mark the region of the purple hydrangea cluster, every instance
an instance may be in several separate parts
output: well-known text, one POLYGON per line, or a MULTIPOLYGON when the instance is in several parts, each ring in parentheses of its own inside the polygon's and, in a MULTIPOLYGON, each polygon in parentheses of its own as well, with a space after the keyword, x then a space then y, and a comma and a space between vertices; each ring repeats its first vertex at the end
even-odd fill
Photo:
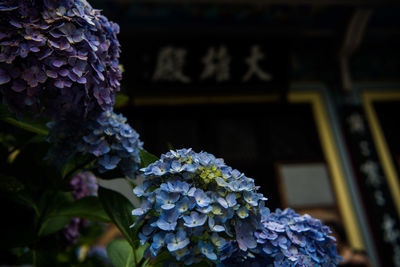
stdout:
POLYGON ((47 115, 52 118, 66 118, 80 120, 92 113, 96 114, 113 106, 115 92, 119 90, 121 75, 118 61, 120 50, 116 35, 119 31, 118 25, 109 21, 84 0, 12 0, 0 2, 0 91, 3 96, 3 100, 13 112, 20 113, 28 110, 47 115))
POLYGON ((74 201, 75 200, 80 199, 87 196, 97 196, 98 186, 96 179, 96 177, 90 172, 81 172, 76 175, 71 179, 70 184, 73 189, 72 193, 74 201))
POLYGON ((74 124, 69 121, 57 121, 49 123, 50 132, 47 139, 53 145, 48 153, 47 158, 60 167, 70 158, 74 156, 78 152, 95 156, 97 159, 95 167, 102 173, 114 169, 118 167, 124 175, 135 179, 140 163, 139 149, 143 149, 143 144, 139 138, 139 134, 127 123, 126 118, 111 111, 104 111, 101 115, 94 119, 87 120, 83 125, 79 124, 74 124))
POLYGON ((131 212, 139 222, 143 222, 139 236, 141 243, 149 242, 148 253, 154 258, 163 251, 168 250, 176 259, 188 265, 203 260, 219 263, 228 258, 237 250, 245 257, 257 248, 257 240, 253 233, 260 225, 261 213, 265 216, 270 212, 264 205, 264 196, 257 192, 257 187, 252 179, 226 165, 222 159, 218 159, 206 152, 196 153, 190 149, 182 149, 175 151, 171 151, 161 156, 160 160, 153 163, 141 170, 145 179, 142 185, 134 188, 134 194, 141 199, 141 206, 131 212))
POLYGON ((95 120, 89 121, 86 126, 84 134, 77 146, 77 150, 83 153, 92 154, 98 158, 97 162, 99 171, 104 172, 114 169, 118 166, 126 176, 134 178, 139 167, 140 161, 139 150, 143 148, 143 143, 139 140, 139 135, 127 122, 126 118, 111 111, 105 111, 95 120))
POLYGON ((331 232, 329 227, 322 225, 320 221, 311 217, 307 214, 302 216, 289 209, 282 211, 279 208, 276 212, 265 215, 263 215, 261 221, 264 226, 263 230, 258 230, 255 234, 260 249, 264 255, 270 258, 274 262, 274 266, 321 266, 325 267, 336 266, 339 259, 334 241, 334 237, 330 236, 331 232))
POLYGON ((76 244, 79 238, 80 234, 80 228, 84 226, 86 226, 81 224, 87 224, 80 218, 79 218, 75 217, 77 218, 72 218, 71 220, 65 228, 63 229, 62 234, 66 242, 65 243, 69 245, 70 244, 76 244))
MULTIPOLYGON (((98 187, 97 183, 96 178, 92 173, 88 172, 81 172, 76 175, 71 179, 70 184, 73 190, 72 195, 74 200, 80 199, 84 197, 91 196, 97 196, 98 187)), ((73 218, 69 223, 63 230, 63 235, 66 240, 69 244, 75 244, 79 238, 80 232, 80 228, 86 226, 88 221, 80 218, 73 218)))

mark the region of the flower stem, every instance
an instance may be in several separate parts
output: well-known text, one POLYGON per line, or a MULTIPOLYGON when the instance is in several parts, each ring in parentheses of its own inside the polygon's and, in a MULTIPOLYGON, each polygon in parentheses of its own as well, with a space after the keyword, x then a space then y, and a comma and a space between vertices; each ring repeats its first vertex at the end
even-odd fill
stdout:
POLYGON ((33 125, 22 121, 20 121, 10 117, 4 117, 6 118, 1 118, 1 120, 12 125, 25 130, 28 131, 44 136, 47 136, 48 132, 47 130, 33 125))

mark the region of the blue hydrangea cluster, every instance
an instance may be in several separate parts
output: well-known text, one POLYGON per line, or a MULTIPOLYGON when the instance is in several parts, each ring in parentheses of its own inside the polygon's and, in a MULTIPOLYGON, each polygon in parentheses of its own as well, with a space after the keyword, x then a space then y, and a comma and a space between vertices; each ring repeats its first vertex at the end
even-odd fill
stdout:
POLYGON ((59 121, 50 123, 50 133, 47 140, 54 145, 47 158, 57 160, 60 156, 62 161, 75 152, 79 152, 92 155, 97 158, 97 165, 98 171, 102 173, 114 169, 118 167, 126 176, 134 178, 139 168, 140 162, 139 150, 143 148, 143 143, 139 140, 139 135, 127 122, 126 118, 111 111, 105 111, 95 119, 86 121, 83 126, 79 125, 72 126, 70 122, 59 121))
POLYGON ((136 223, 143 222, 139 236, 141 243, 149 242, 148 253, 154 257, 167 250, 179 261, 188 265, 203 260, 219 263, 230 257, 232 253, 239 250, 243 257, 250 255, 252 250, 257 248, 257 240, 253 233, 260 225, 261 213, 265 216, 270 212, 264 205, 265 198, 257 191, 257 187, 252 179, 226 165, 222 159, 218 159, 206 152, 196 153, 190 149, 183 149, 175 151, 171 151, 161 156, 160 160, 153 163, 141 170, 145 178, 143 185, 135 187, 133 193, 141 199, 141 206, 131 212, 137 218, 136 223))
POLYGON ((118 61, 120 50, 116 35, 119 31, 118 25, 109 21, 96 10, 89 5, 86 0, 6 0, 0 2, 0 91, 3 96, 3 100, 13 112, 20 113, 29 110, 58 119, 68 117, 80 120, 92 113, 96 114, 109 109, 113 106, 115 92, 119 90, 121 75, 118 61))
POLYGON ((143 144, 139 139, 139 134, 127 123, 127 119, 120 114, 109 111, 105 111, 95 120, 88 123, 86 130, 87 134, 84 135, 77 147, 78 151, 85 153, 90 153, 98 158, 99 171, 104 172, 119 167, 126 176, 130 177, 134 177, 140 163, 139 149, 143 149, 143 144))
POLYGON ((264 255, 272 260, 275 266, 302 266, 306 267, 311 266, 336 266, 339 259, 334 241, 334 237, 330 236, 331 232, 329 227, 322 225, 320 221, 311 217, 307 214, 302 216, 289 209, 282 211, 279 209, 275 212, 262 216, 261 221, 264 226, 263 230, 258 230, 255 234, 260 249, 264 255))

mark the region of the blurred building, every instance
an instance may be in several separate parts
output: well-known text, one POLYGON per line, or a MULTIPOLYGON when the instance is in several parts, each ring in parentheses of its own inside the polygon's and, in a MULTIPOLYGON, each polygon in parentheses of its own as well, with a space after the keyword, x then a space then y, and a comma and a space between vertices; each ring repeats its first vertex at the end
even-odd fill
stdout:
POLYGON ((268 200, 270 209, 290 207, 344 227, 345 240, 352 248, 366 251, 375 266, 400 266, 400 129, 399 125, 400 105, 400 2, 381 0, 195 0, 191 1, 171 0, 92 0, 92 6, 103 10, 106 16, 120 24, 121 60, 125 70, 122 84, 123 92, 128 98, 119 103, 119 110, 128 116, 134 128, 140 133, 146 149, 158 155, 172 148, 192 147, 196 151, 204 150, 225 159, 227 163, 254 178, 268 200))

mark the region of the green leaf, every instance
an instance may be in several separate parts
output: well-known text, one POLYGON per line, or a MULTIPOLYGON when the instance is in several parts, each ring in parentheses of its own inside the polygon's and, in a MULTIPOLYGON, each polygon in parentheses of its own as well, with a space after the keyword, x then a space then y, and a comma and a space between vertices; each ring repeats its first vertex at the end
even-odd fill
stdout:
POLYGON ((0 120, 30 132, 45 136, 48 134, 48 129, 45 124, 46 122, 42 120, 37 119, 33 119, 32 115, 28 113, 24 114, 24 119, 15 119, 14 114, 10 113, 6 105, 0 105, 0 120))
POLYGON ((136 228, 133 229, 129 227, 134 223, 135 220, 131 213, 134 208, 130 201, 118 192, 101 187, 100 186, 98 193, 100 200, 103 205, 104 209, 115 224, 119 229, 123 235, 131 245, 134 248, 138 247, 138 243, 137 234, 138 229, 136 228))
POLYGON ((76 154, 62 167, 61 171, 61 175, 63 179, 73 175, 74 174, 85 167, 86 165, 90 164, 92 160, 91 161, 92 157, 90 155, 86 155, 76 154))
POLYGON ((46 136, 48 133, 48 129, 42 125, 43 124, 28 121, 18 120, 14 118, 10 117, 2 117, 1 120, 12 125, 25 130, 31 132, 41 135, 46 136))
POLYGON ((17 141, 16 137, 11 134, 4 133, 0 133, 0 143, 9 149, 13 149, 15 146, 17 142, 17 141))
POLYGON ((146 243, 143 247, 142 245, 137 248, 135 252, 136 256, 136 260, 138 263, 142 262, 143 264, 138 266, 146 266, 146 264, 149 259, 147 258, 142 258, 144 257, 144 253, 148 246, 146 243))
POLYGON ((112 262, 116 267, 131 267, 136 266, 135 262, 134 255, 132 248, 127 240, 123 239, 119 239, 112 241, 107 247, 107 254, 112 262))
POLYGON ((100 222, 110 222, 111 220, 103 208, 99 198, 92 196, 88 196, 75 201, 59 208, 57 211, 50 215, 50 217, 57 216, 63 216, 71 218, 77 217, 100 222))
POLYGON ((157 256, 154 260, 150 260, 150 266, 155 267, 161 267, 165 264, 163 263, 172 259, 171 253, 168 251, 164 250, 164 251, 157 255, 157 256))
POLYGON ((0 104, 0 119, 6 118, 7 117, 11 117, 12 115, 12 113, 10 113, 7 106, 0 104))
POLYGON ((56 232, 62 229, 66 225, 68 224, 72 217, 67 216, 62 216, 55 213, 60 210, 60 207, 64 206, 72 202, 72 197, 71 193, 67 193, 58 191, 47 191, 42 193, 37 205, 40 215, 36 223, 38 230, 38 235, 41 236, 48 235, 56 232))
POLYGON ((10 176, 2 174, 0 174, 0 192, 16 193, 24 189, 24 186, 17 178, 10 176))
POLYGON ((67 216, 58 216, 54 217, 51 217, 44 221, 39 230, 39 236, 43 236, 51 234, 61 230, 62 229, 70 222, 71 218, 67 216))
POLYGON ((144 150, 140 150, 139 153, 141 161, 141 166, 142 168, 146 167, 152 163, 158 160, 158 157, 144 150))
POLYGON ((37 216, 41 215, 40 214, 40 212, 35 202, 29 194, 29 193, 24 191, 16 194, 12 194, 14 201, 18 203, 32 208, 37 216))

